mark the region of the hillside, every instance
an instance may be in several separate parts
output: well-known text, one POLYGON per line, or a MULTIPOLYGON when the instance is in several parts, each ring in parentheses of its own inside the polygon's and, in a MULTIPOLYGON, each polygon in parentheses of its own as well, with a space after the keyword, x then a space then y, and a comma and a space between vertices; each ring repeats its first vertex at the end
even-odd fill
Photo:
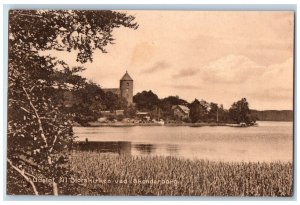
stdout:
POLYGON ((251 113, 256 114, 254 115, 258 115, 257 116, 260 121, 293 121, 293 111, 291 110, 265 110, 261 111, 255 110, 251 110, 251 113))

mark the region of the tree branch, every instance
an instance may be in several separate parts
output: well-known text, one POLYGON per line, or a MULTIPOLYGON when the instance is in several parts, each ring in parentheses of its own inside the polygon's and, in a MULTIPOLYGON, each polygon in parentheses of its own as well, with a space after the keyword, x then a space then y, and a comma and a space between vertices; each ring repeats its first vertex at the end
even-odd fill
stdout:
POLYGON ((32 89, 31 87, 30 92, 32 92, 32 91, 35 87, 36 86, 32 86, 32 89))
POLYGON ((26 113, 31 114, 28 110, 23 107, 19 107, 26 112, 26 113))
POLYGON ((51 153, 57 140, 58 136, 56 134, 51 147, 49 150, 50 154, 51 153))
POLYGON ((22 155, 19 157, 17 158, 19 159, 31 166, 38 169, 38 164, 34 162, 27 159, 26 158, 24 155, 22 155))
MULTIPOLYGON (((41 119, 37 111, 37 110, 33 104, 29 95, 24 87, 22 85, 23 91, 24 91, 32 109, 33 109, 38 122, 39 128, 40 133, 41 131, 41 136, 44 142, 45 142, 45 146, 48 147, 47 139, 46 139, 43 128, 42 124, 41 119)), ((52 146, 49 151, 47 158, 49 166, 50 165, 52 165, 52 159, 50 155, 49 155, 53 148, 54 144, 55 143, 57 139, 57 135, 56 135, 52 146)), ((52 186, 54 195, 58 195, 58 190, 57 183, 53 181, 52 186)))
MULTIPOLYGON (((7 161, 11 166, 11 167, 19 173, 27 182, 31 184, 32 187, 35 194, 35 195, 39 195, 36 187, 32 180, 27 176, 26 177, 24 169, 23 171, 18 168, 19 167, 14 166, 12 162, 10 161, 12 160, 7 159, 7 161)), ((32 174, 31 176, 33 176, 32 174)))
POLYGON ((26 16, 36 18, 34 17, 42 18, 48 22, 50 22, 50 20, 46 18, 41 15, 33 14, 25 14, 19 13, 18 15, 22 16, 26 16))
POLYGON ((44 142, 46 147, 48 147, 47 139, 46 139, 43 128, 42 124, 41 119, 37 111, 37 110, 33 104, 29 95, 24 87, 22 86, 23 91, 24 91, 29 102, 31 107, 33 110, 37 119, 39 127, 39 131, 41 132, 41 136, 44 142))

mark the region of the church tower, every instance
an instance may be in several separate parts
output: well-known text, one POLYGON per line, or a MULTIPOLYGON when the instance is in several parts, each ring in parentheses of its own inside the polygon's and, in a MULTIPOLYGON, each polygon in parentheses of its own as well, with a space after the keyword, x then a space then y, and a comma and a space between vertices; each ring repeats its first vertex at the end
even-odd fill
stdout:
POLYGON ((123 97, 127 100, 128 104, 129 105, 133 104, 133 80, 129 75, 127 71, 126 72, 122 78, 120 80, 120 93, 121 97, 123 97))

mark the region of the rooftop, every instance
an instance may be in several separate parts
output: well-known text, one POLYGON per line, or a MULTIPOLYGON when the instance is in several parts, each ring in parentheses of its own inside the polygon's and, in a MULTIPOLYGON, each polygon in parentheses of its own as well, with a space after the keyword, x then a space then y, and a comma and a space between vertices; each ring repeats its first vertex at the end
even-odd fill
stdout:
POLYGON ((127 71, 126 72, 120 80, 123 81, 133 81, 133 80, 130 76, 127 71))
POLYGON ((183 112, 188 114, 190 110, 187 106, 183 105, 176 105, 171 107, 173 108, 171 109, 176 109, 174 108, 179 107, 183 112))

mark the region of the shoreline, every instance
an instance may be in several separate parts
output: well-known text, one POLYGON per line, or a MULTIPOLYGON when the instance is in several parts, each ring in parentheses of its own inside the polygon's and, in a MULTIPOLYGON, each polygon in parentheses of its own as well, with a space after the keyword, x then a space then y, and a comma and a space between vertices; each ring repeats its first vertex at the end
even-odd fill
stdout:
POLYGON ((76 127, 127 127, 146 126, 165 126, 170 127, 175 126, 179 126, 198 127, 203 127, 207 126, 212 127, 220 126, 235 127, 239 127, 237 128, 244 127, 242 128, 249 127, 258 126, 257 124, 255 125, 251 125, 243 126, 239 124, 221 123, 202 123, 204 122, 198 123, 168 123, 164 124, 152 122, 153 123, 123 123, 119 122, 115 123, 105 123, 95 122, 91 122, 90 121, 89 126, 85 126, 73 125, 76 127))

